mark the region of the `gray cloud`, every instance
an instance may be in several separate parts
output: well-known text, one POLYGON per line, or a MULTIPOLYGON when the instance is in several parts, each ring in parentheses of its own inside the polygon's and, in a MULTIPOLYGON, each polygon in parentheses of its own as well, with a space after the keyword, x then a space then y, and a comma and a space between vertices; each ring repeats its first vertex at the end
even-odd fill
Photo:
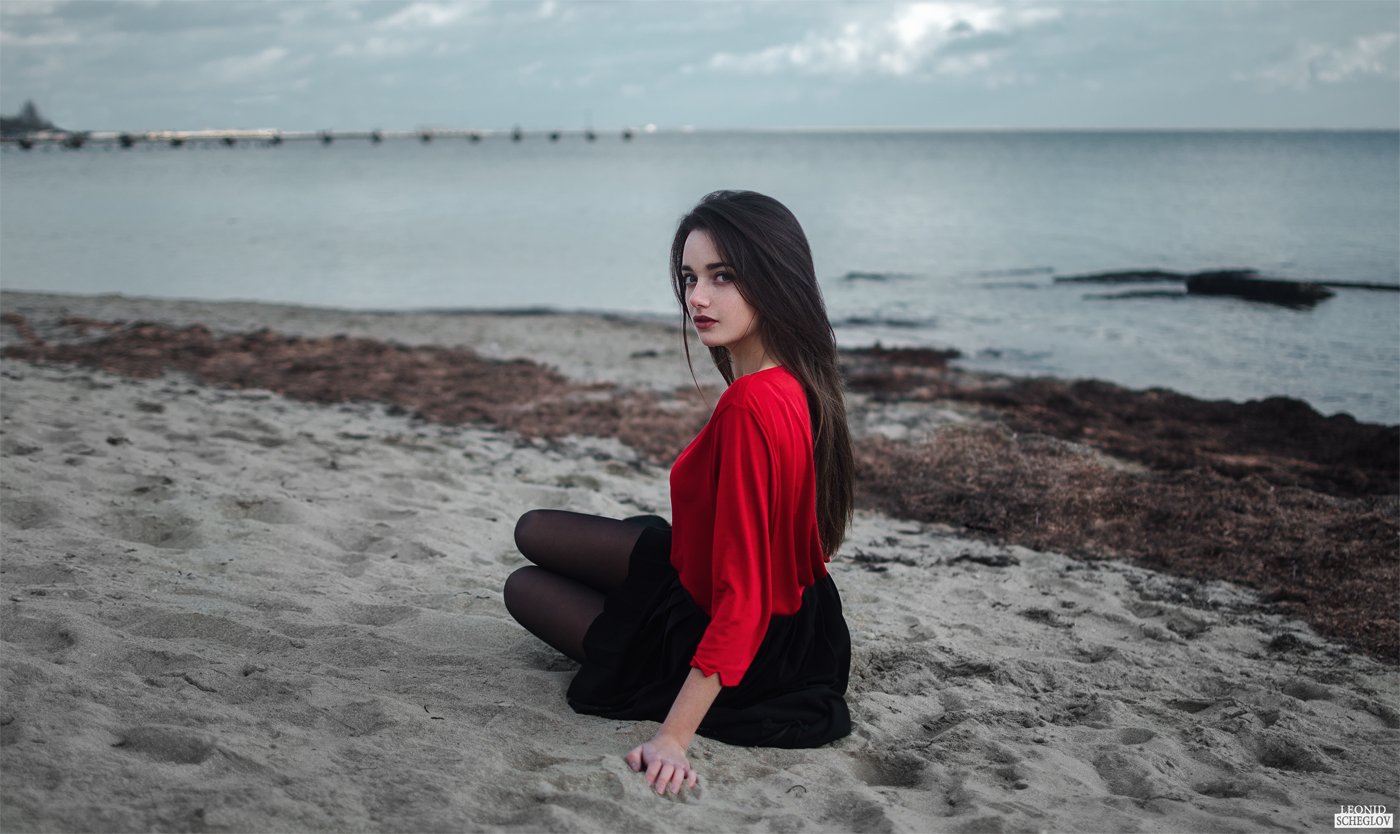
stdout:
POLYGON ((596 123, 729 126, 833 125, 1022 126, 1397 126, 1400 122, 1400 36, 1392 2, 1048 2, 810 3, 768 2, 449 2, 441 0, 146 2, 50 2, 6 0, 0 5, 0 108, 12 113, 29 97, 61 125, 133 129, 156 126, 408 127, 426 124, 568 126, 593 115, 596 123))
POLYGON ((1355 37, 1347 42, 1336 44, 1305 40, 1299 41, 1284 57, 1251 71, 1237 72, 1231 77, 1240 81, 1258 80, 1271 84, 1303 90, 1317 84, 1339 84, 1358 77, 1371 76, 1400 80, 1400 39, 1394 31, 1383 31, 1355 37))

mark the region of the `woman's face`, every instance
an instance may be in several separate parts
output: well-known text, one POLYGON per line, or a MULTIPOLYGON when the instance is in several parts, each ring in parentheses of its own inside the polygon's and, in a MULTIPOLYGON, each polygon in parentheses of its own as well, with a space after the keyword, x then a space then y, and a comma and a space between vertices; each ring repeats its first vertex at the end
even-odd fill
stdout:
POLYGON ((689 233, 683 249, 681 275, 685 285, 685 301, 693 324, 702 343, 708 348, 725 347, 733 354, 743 353, 758 342, 758 313, 741 295, 734 281, 734 269, 724 262, 707 230, 696 229, 689 233))

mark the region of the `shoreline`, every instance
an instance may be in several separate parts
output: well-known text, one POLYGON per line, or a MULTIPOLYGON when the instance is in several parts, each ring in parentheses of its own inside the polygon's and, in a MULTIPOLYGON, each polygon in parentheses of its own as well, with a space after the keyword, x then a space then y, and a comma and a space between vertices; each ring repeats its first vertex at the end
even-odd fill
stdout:
MULTIPOLYGON (((332 311, 144 300, 79 303, 0 294, 0 426, 5 705, 0 708, 0 826, 7 830, 613 830, 661 826, 674 831, 1315 830, 1343 803, 1394 804, 1400 673, 1382 642, 1369 652, 1330 636, 1318 596, 1289 599, 1211 575, 1178 527, 1184 517, 1206 538, 1225 536, 1207 522, 1225 517, 1238 551, 1279 552, 1274 526, 1292 538, 1311 531, 1331 553, 1339 541, 1394 541, 1396 502, 1383 481, 1331 477, 1325 462, 1356 426, 1310 452, 1268 442, 1246 454, 1204 443, 1142 443, 1138 402, 1158 409, 1148 425, 1168 438, 1201 419, 1137 391, 1116 406, 1114 390, 1057 380, 1022 382, 961 371, 927 352, 845 355, 865 495, 846 546, 831 565, 855 644, 848 697, 857 732, 817 751, 737 749, 699 738, 692 750, 704 788, 680 803, 656 799, 620 759, 656 725, 582 718, 562 698, 575 666, 514 625, 499 598, 504 577, 524 562, 510 540, 515 516, 536 505, 616 516, 668 512, 667 465, 717 397, 719 378, 697 361, 698 394, 670 328, 583 316, 350 316, 332 311), (1067 439, 1059 406, 1102 414, 1090 434, 1067 439), (1130 544, 1176 540, 1156 567, 1130 544), (1162 484, 1181 490, 1185 503, 1160 501, 1162 484)), ((1321 561, 1320 583, 1359 568, 1321 561)), ((1290 557, 1318 546, 1288 537, 1290 557)), ((1354 597, 1361 612, 1393 603, 1354 597)))
MULTIPOLYGON (((0 288, 0 309, 8 310, 33 303, 48 308, 58 305, 78 315, 99 319, 116 317, 131 321, 142 319, 136 313, 154 305, 165 311, 162 322, 176 326, 200 324, 232 332, 268 327, 289 335, 316 336, 349 330, 410 345, 453 346, 444 340, 453 319, 481 324, 493 320, 538 319, 542 324, 596 322, 620 324, 632 336, 649 333, 657 343, 655 348, 645 348, 645 342, 633 341, 627 360, 655 349, 657 358, 676 357, 684 368, 684 353, 668 349, 679 344, 679 331, 673 313, 556 308, 545 305, 507 308, 444 307, 440 308, 366 309, 234 299, 207 300, 195 298, 124 295, 120 293, 76 294, 0 288), (315 326, 288 327, 288 322, 315 321, 315 326), (402 322, 402 326, 374 327, 375 322, 402 322), (423 335, 413 339, 415 328, 423 335)), ((973 360, 955 347, 907 346, 890 342, 891 350, 940 354, 967 379, 1014 382, 1052 379, 1069 383, 1105 384, 1140 395, 1161 391, 1205 402, 1241 405, 1268 400, 1291 400, 1328 419, 1342 417, 1370 426, 1400 426, 1400 424, 1360 420, 1344 409, 1326 415, 1309 401, 1287 395, 1204 398, 1163 386, 1131 387, 1093 377, 1051 376, 1034 372, 994 371, 972 367, 973 360)), ((613 381, 623 384, 645 384, 666 376, 664 368, 648 368, 645 382, 632 374, 609 375, 604 368, 582 364, 544 340, 512 339, 510 343, 494 343, 492 327, 464 327, 457 335, 469 340, 472 347, 488 357, 507 358, 511 350, 521 351, 517 355, 539 356, 565 373, 580 380, 613 381)), ((882 349, 882 340, 875 339, 839 348, 846 355, 882 349)), ((697 375, 709 370, 703 352, 692 340, 697 375)))

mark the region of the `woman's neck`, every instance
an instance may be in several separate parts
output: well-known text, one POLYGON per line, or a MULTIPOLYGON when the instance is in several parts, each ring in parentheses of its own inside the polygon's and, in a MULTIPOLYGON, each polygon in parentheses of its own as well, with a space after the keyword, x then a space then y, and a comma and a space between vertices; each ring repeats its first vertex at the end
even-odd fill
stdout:
POLYGON ((766 350, 766 348, 759 339, 751 339, 735 345, 730 348, 731 365, 736 379, 743 376, 776 367, 780 365, 766 350))

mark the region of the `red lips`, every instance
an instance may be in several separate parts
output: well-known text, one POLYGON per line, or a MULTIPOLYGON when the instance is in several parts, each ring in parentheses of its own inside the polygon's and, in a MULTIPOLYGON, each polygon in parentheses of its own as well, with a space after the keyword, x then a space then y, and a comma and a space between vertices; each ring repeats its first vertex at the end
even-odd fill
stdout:
POLYGON ((695 324, 710 323, 714 323, 716 320, 710 317, 702 315, 694 316, 692 320, 695 324))

